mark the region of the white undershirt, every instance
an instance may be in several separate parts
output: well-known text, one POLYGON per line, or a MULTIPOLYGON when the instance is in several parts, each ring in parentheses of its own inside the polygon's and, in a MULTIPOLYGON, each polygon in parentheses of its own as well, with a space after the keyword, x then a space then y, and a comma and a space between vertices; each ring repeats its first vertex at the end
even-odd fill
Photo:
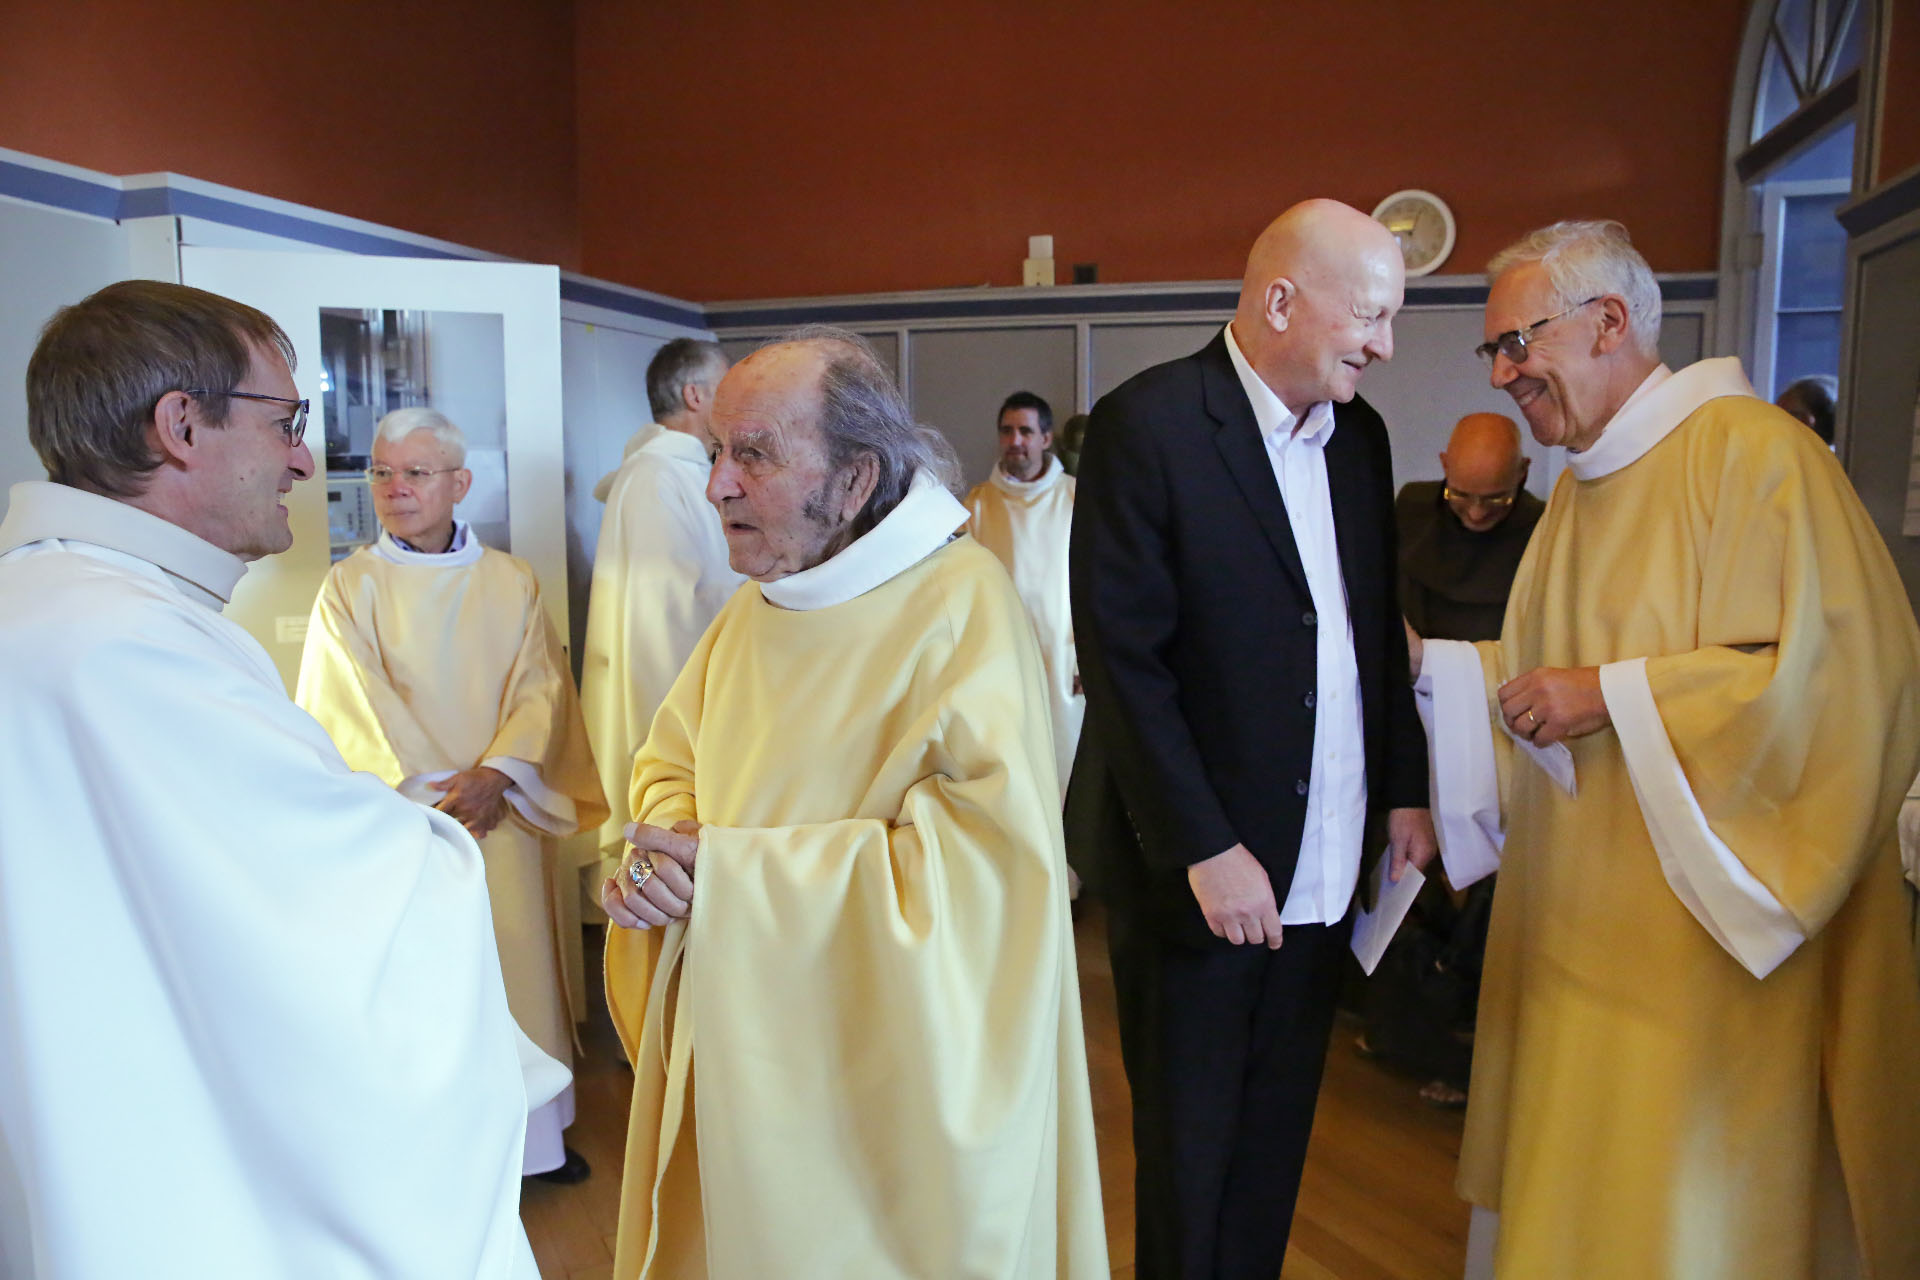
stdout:
MULTIPOLYGON (((1335 429, 1332 404, 1324 401, 1311 406, 1301 421, 1252 370, 1228 325, 1226 335, 1227 349, 1252 407, 1286 510, 1317 618, 1313 752, 1306 793, 1307 810, 1296 869, 1281 910, 1282 924, 1336 923, 1345 917, 1358 879, 1367 795, 1360 681, 1338 551, 1324 451, 1335 429)), ((1296 681, 1295 671, 1273 671, 1254 678, 1296 681)), ((1277 778, 1274 785, 1297 788, 1301 779, 1277 778)))

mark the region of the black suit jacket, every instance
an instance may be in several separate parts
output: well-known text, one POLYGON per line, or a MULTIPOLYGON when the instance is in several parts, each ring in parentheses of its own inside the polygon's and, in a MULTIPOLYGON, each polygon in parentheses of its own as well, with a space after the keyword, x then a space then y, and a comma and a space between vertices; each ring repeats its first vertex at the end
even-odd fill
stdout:
MULTIPOLYGON (((1070 550, 1072 610, 1088 715, 1067 798, 1068 842, 1083 872, 1123 910, 1143 912, 1163 929, 1200 945, 1215 944, 1186 880, 1186 867, 1241 842, 1263 863, 1283 904, 1292 880, 1303 830, 1312 753, 1318 622, 1273 468, 1222 334, 1195 355, 1148 369, 1099 400, 1086 431, 1070 550)), ((1324 457, 1361 686, 1369 812, 1427 805, 1426 744, 1409 688, 1407 650, 1396 593, 1397 561, 1389 446, 1381 416, 1359 398, 1338 407, 1324 457)))

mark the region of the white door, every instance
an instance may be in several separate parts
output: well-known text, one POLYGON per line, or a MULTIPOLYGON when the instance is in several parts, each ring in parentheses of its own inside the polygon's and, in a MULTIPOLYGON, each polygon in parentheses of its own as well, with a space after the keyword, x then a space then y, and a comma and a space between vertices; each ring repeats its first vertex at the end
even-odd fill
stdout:
MULTIPOLYGON (((295 544, 289 551, 251 565, 226 613, 262 641, 292 690, 311 606, 330 566, 330 544, 339 540, 340 512, 330 521, 326 455, 331 434, 339 457, 351 430, 354 452, 366 445, 367 416, 326 413, 331 387, 322 337, 323 311, 335 328, 357 316, 403 316, 402 328, 417 329, 407 358, 375 377, 404 385, 379 390, 447 413, 468 435, 475 490, 460 510, 488 541, 530 563, 558 635, 568 636, 559 274, 554 266, 208 248, 181 246, 181 282, 246 302, 273 317, 285 329, 296 351, 295 383, 312 404, 307 434, 320 474, 295 489, 288 503, 295 544)), ((342 475, 334 477, 335 508, 355 497, 342 475)), ((390 348, 402 337, 388 333, 390 348)))

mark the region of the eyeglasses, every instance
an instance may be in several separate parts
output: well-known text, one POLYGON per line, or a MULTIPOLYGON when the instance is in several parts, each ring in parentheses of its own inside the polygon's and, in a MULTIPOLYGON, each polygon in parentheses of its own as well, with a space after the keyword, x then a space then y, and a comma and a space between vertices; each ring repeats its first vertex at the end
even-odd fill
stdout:
POLYGON ((1517 329, 1502 333, 1498 337, 1475 348, 1476 354, 1491 365, 1497 354, 1504 354, 1515 366, 1524 363, 1528 357, 1528 345, 1537 330, 1596 301, 1606 295, 1596 295, 1561 312, 1517 329))
POLYGON ((290 405, 295 406, 290 420, 280 426, 289 448, 301 443, 311 402, 303 398, 298 400, 255 393, 249 393, 235 390, 217 391, 206 389, 182 388, 183 393, 195 396, 221 396, 290 405))
POLYGON ((458 467, 435 469, 413 467, 400 471, 383 464, 377 464, 367 468, 365 475, 371 484, 384 486, 392 483, 398 478, 404 478, 409 485, 421 485, 433 476, 450 473, 463 469, 458 467))
POLYGON ((1464 506, 1478 506, 1495 509, 1504 509, 1513 505, 1517 499, 1517 491, 1497 496, 1490 496, 1465 493, 1443 486, 1442 494, 1445 501, 1464 506))

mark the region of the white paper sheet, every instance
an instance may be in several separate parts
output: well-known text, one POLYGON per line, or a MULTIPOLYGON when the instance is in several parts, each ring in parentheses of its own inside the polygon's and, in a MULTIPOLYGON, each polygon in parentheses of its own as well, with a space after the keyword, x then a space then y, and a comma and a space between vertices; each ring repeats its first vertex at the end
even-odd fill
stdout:
POLYGON ((1425 881, 1424 873, 1411 865, 1406 866, 1397 884, 1386 879, 1392 855, 1383 852, 1373 872, 1374 909, 1357 911, 1351 939, 1351 948, 1366 974, 1371 975, 1389 943, 1402 923, 1425 881))

